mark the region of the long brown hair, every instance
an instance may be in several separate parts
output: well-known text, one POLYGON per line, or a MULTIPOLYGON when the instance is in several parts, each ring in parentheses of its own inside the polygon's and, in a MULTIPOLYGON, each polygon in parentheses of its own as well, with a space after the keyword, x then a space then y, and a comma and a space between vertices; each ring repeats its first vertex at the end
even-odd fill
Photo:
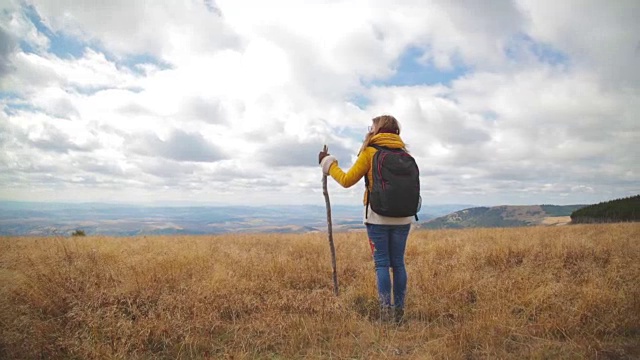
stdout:
POLYGON ((400 128, 399 123, 396 118, 390 115, 382 115, 372 119, 373 124, 373 128, 371 132, 367 133, 364 140, 362 145, 358 153, 359 154, 370 145, 371 138, 375 135, 383 131, 385 132, 394 133, 398 135, 400 134, 400 128))

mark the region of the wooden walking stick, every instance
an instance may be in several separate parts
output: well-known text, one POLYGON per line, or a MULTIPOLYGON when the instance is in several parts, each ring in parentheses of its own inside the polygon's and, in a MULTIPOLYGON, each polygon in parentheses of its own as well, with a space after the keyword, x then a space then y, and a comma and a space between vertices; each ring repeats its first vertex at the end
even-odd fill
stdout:
MULTIPOLYGON (((323 187, 323 193, 325 200, 327 217, 328 235, 328 239, 330 248, 332 264, 332 276, 333 278, 334 292, 337 297, 339 293, 336 265, 336 260, 335 249, 333 240, 332 225, 331 212, 331 208, 329 196, 327 188, 327 176, 323 172, 323 177, 322 181, 323 187)), ((323 151, 328 153, 328 149, 327 145, 324 145, 323 151)))

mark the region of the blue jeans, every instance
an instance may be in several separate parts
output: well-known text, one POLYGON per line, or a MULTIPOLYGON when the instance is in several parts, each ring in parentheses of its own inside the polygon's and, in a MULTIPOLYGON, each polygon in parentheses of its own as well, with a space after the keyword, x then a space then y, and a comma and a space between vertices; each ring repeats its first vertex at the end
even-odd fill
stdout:
POLYGON ((379 299, 381 306, 385 307, 392 306, 401 310, 404 306, 407 283, 407 274, 404 262, 404 255, 408 236, 410 228, 410 224, 404 225, 388 225, 366 224, 369 240, 372 250, 376 273, 379 299), (393 304, 391 304, 391 291, 392 287, 389 267, 393 269, 393 304))

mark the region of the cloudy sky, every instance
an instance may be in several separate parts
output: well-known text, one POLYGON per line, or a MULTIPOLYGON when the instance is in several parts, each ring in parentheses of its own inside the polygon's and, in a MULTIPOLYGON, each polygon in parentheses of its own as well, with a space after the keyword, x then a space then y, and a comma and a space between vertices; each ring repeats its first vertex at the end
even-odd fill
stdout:
MULTIPOLYGON (((119 0, 3 0, 0 11, 0 200, 220 204, 324 204, 317 154, 325 142, 344 168, 351 165, 372 117, 392 113, 402 124, 402 136, 420 166, 424 203, 492 205, 593 203, 640 193, 640 67, 640 3, 636 0, 489 1, 365 0, 201 0, 141 1, 119 0)), ((330 189, 332 203, 359 204, 364 184, 345 190, 332 182, 330 189)))

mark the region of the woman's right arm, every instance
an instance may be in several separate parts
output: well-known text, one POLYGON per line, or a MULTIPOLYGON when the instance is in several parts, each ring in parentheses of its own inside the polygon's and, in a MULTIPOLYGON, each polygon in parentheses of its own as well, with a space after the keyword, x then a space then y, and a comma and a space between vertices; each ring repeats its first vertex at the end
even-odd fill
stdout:
POLYGON ((348 188, 357 183, 361 178, 367 174, 371 166, 372 155, 371 152, 375 152, 375 149, 371 148, 366 148, 361 152, 353 166, 345 173, 339 166, 337 161, 333 162, 329 170, 329 174, 343 187, 348 188))

